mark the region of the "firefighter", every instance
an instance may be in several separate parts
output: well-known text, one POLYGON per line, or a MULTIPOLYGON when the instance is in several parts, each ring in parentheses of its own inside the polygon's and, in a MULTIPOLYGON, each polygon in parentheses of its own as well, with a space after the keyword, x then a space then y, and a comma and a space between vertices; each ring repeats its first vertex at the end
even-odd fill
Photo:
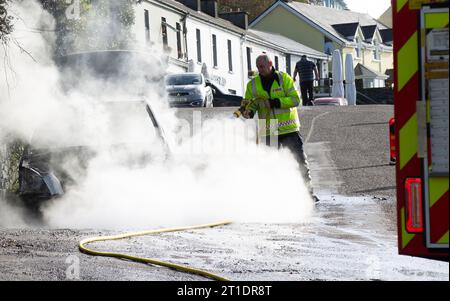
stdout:
POLYGON ((299 165, 305 184, 308 188, 313 200, 317 202, 319 199, 313 194, 310 175, 306 155, 303 148, 303 141, 299 131, 300 125, 297 109, 300 103, 300 99, 292 78, 286 73, 277 71, 273 66, 273 62, 266 54, 262 54, 257 58, 256 63, 259 74, 251 80, 247 85, 244 102, 250 103, 243 113, 243 118, 252 119, 258 113, 260 128, 260 136, 264 137, 268 146, 275 140, 277 149, 286 147, 293 153, 299 165), (270 139, 270 136, 276 136, 277 139, 270 139))

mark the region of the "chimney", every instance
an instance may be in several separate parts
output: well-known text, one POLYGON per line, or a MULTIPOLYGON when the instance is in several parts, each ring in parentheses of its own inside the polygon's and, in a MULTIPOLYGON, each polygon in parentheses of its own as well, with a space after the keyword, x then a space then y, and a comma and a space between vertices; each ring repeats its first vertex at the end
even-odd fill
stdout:
POLYGON ((219 16, 224 19, 229 21, 235 25, 245 30, 248 30, 248 13, 243 11, 238 11, 236 12, 228 12, 220 13, 219 16))
POLYGON ((218 1, 216 0, 201 0, 201 11, 215 18, 219 17, 218 16, 218 1))
POLYGON ((200 2, 202 1, 200 0, 175 0, 177 1, 193 10, 198 11, 200 11, 201 7, 200 2))

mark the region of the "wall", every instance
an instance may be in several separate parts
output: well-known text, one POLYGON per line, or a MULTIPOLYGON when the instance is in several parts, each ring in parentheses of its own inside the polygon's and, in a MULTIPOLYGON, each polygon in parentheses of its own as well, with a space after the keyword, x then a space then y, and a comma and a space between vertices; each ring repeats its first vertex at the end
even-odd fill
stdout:
MULTIPOLYGON (((369 89, 358 89, 357 91, 369 97, 373 100, 374 100, 376 104, 393 104, 393 90, 390 88, 373 88, 369 89)), ((358 104, 373 104, 372 102, 367 100, 367 99, 360 95, 357 96, 358 102, 358 104)))
MULTIPOLYGON (((279 33, 309 47, 321 52, 324 52, 324 41, 325 35, 317 29, 313 27, 292 13, 281 7, 277 7, 252 27, 256 29, 266 31, 279 33), (285 27, 285 24, 292 24, 292 26, 285 27), (283 19, 283 23, 279 21, 283 19)), ((374 70, 383 74, 385 73, 386 69, 393 69, 393 54, 392 50, 381 51, 381 60, 377 61, 373 60, 372 50, 363 47, 361 58, 359 59, 355 57, 355 47, 347 47, 343 48, 339 43, 333 42, 333 49, 340 49, 343 57, 343 64, 345 61, 345 55, 350 52, 354 58, 354 66, 360 63, 374 70)), ((333 70, 331 61, 329 65, 329 71, 333 70)))
MULTIPOLYGON (((169 48, 164 49, 162 38, 162 28, 161 19, 162 17, 166 18, 166 22, 174 28, 176 28, 177 21, 182 26, 182 15, 181 13, 146 2, 142 2, 141 4, 136 5, 135 11, 136 15, 136 19, 133 31, 135 32, 138 45, 149 48, 150 47, 168 55, 173 59, 178 60, 177 43, 177 38, 176 31, 168 26, 167 25, 168 43, 169 48), (144 11, 146 8, 149 12, 150 28, 150 43, 146 43, 145 24, 144 11)), ((183 35, 181 35, 182 43, 182 51, 184 52, 186 48, 183 39, 183 35)))
POLYGON ((241 55, 241 39, 238 34, 221 28, 194 18, 190 16, 187 20, 188 60, 193 60, 196 72, 200 72, 204 62, 206 64, 209 75, 215 78, 220 79, 219 83, 225 84, 224 86, 225 90, 229 90, 236 91, 236 95, 243 95, 243 76, 241 67, 243 63, 241 55), (213 58, 212 35, 216 34, 217 46, 217 57, 218 63, 217 67, 213 67, 213 58), (201 34, 201 46, 202 62, 198 62, 197 55, 197 42, 196 30, 199 29, 201 34), (233 71, 229 72, 228 53, 228 40, 231 40, 232 50, 232 59, 233 71))
POLYGON ((322 33, 305 22, 292 13, 281 7, 277 7, 257 23, 254 27, 255 29, 265 31, 278 33, 311 48, 321 52, 324 52, 324 34, 322 33), (291 26, 286 26, 287 23, 291 26))

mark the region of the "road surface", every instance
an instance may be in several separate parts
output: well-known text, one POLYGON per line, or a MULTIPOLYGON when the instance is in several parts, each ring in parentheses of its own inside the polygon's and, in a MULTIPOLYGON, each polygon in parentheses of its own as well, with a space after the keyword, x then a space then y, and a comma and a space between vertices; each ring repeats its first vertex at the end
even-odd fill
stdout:
MULTIPOLYGON (((95 249, 122 252, 186 265, 207 270, 233 280, 422 280, 449 280, 449 263, 397 255, 394 167, 389 166, 388 121, 393 114, 393 106, 362 106, 358 107, 315 107, 299 109, 302 122, 302 131, 310 164, 314 187, 321 199, 309 217, 300 223, 275 224, 271 223, 235 223, 228 226, 135 238, 121 241, 97 243, 91 246, 95 249)), ((110 230, 94 229, 52 229, 30 225, 16 228, 0 223, 0 280, 160 280, 164 281, 185 280, 205 280, 199 276, 182 273, 165 268, 109 258, 93 257, 79 253, 77 246, 80 240, 88 237, 123 233, 131 229, 110 230)), ((229 108, 203 109, 203 119, 232 114, 233 110, 229 108)), ((181 118, 192 120, 192 110, 184 109, 176 114, 181 118)))

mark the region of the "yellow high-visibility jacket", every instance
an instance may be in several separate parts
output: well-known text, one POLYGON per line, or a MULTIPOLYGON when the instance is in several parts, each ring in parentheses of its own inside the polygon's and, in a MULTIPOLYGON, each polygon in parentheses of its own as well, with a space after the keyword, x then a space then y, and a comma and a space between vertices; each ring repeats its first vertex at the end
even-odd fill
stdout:
POLYGON ((275 75, 278 76, 279 81, 274 81, 271 88, 271 96, 264 90, 261 79, 259 75, 252 79, 247 85, 244 101, 250 102, 247 108, 255 114, 258 113, 259 123, 259 136, 272 136, 288 134, 299 131, 300 125, 297 109, 300 103, 300 98, 298 92, 295 87, 293 79, 287 73, 283 72, 275 71, 275 75), (267 99, 280 99, 281 108, 271 108, 267 99))

